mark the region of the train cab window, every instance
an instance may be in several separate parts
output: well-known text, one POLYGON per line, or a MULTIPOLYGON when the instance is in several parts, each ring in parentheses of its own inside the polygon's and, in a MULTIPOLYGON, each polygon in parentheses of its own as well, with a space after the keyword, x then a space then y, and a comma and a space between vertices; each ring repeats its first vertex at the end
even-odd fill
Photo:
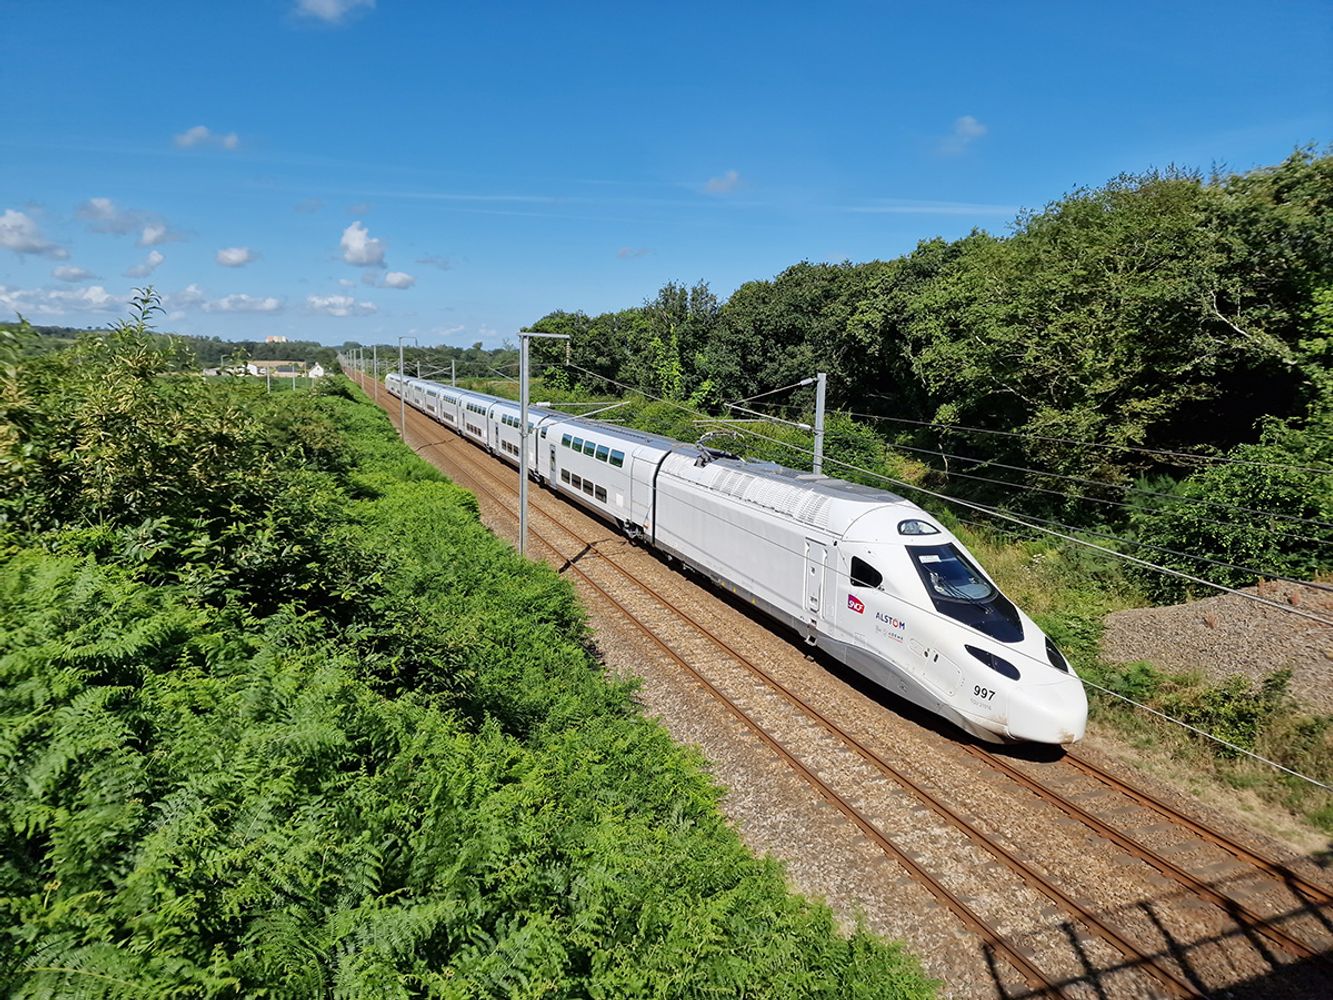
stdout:
POLYGON ((595 442, 589 440, 584 442, 583 452, 585 455, 592 456, 595 454, 596 446, 595 442))
POLYGON ((851 562, 850 580, 852 585, 858 587, 879 588, 884 580, 882 574, 867 562, 853 555, 851 562))
POLYGON ((624 456, 623 452, 614 450, 610 452, 609 462, 614 467, 623 467, 624 461, 624 456))
POLYGON ((935 545, 908 545, 907 551, 934 605, 939 612, 1003 642, 1021 641, 1023 634, 1021 620, 1014 605, 989 582, 954 544, 935 545))
POLYGON ((540 436, 542 439, 546 439, 548 435, 548 427, 542 427, 540 432, 540 436))
POLYGON ((600 486, 595 486, 595 500, 602 502, 607 502, 607 493, 606 489, 600 486))
POLYGON ((595 457, 598 461, 607 462, 609 457, 609 448, 605 445, 598 445, 595 453, 595 457))
POLYGON ((573 437, 571 447, 576 452, 581 452, 583 447, 583 439, 577 437, 573 437))

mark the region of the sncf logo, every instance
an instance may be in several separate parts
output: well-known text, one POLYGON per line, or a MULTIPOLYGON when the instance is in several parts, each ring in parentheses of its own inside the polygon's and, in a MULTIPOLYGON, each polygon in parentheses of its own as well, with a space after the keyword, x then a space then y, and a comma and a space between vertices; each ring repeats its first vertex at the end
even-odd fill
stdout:
POLYGON ((848 594, 847 607, 859 614, 863 614, 865 609, 864 603, 855 596, 848 594))

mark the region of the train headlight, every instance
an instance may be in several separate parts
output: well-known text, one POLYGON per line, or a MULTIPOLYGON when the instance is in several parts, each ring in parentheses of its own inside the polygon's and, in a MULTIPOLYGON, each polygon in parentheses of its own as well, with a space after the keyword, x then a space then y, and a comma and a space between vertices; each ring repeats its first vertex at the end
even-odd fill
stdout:
POLYGON ((1052 666, 1061 671, 1067 673, 1069 672, 1069 665, 1065 657, 1061 653, 1051 639, 1047 637, 1045 642, 1047 655, 1052 666))
POLYGON ((995 671, 1011 679, 1016 680, 1020 679, 1020 673, 1017 667, 1004 658, 977 647, 965 644, 965 648, 969 653, 995 671))

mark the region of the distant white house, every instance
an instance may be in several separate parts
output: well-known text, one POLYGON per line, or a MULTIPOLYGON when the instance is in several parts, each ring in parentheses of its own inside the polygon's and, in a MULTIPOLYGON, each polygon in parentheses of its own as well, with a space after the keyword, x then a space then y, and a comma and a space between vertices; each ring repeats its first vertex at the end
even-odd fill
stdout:
POLYGON ((308 378, 322 378, 325 374, 325 369, 318 362, 314 362, 310 367, 307 373, 308 378))

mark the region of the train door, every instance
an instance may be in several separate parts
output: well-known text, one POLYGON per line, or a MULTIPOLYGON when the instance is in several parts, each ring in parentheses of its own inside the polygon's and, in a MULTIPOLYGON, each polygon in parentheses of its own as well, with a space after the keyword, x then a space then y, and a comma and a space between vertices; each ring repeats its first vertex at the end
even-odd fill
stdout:
POLYGON ((804 618, 812 625, 831 620, 832 608, 828 606, 825 596, 825 585, 828 549, 823 542, 807 538, 805 546, 804 618))

